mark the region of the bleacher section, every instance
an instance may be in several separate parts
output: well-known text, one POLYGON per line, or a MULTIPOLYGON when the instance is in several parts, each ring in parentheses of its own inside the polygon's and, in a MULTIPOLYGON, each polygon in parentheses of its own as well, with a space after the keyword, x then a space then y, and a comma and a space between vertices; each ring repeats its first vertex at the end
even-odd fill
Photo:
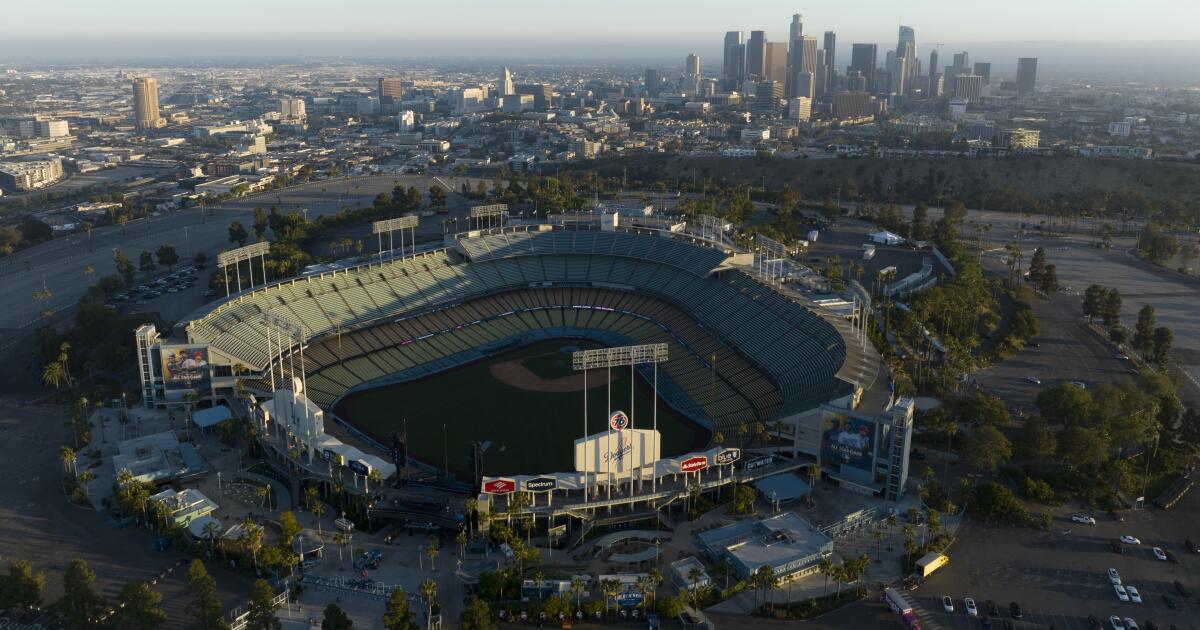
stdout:
POLYGON ((319 403, 328 404, 347 387, 426 364, 438 370, 494 343, 549 329, 608 331, 634 342, 669 340, 680 345, 671 356, 692 356, 696 361, 673 369, 670 378, 708 417, 718 420, 743 415, 766 419, 811 408, 844 393, 847 386, 835 377, 846 358, 845 341, 836 329, 811 311, 736 269, 714 273, 726 254, 678 239, 618 232, 560 230, 507 232, 458 239, 457 244, 471 259, 470 263, 454 250, 436 250, 418 256, 286 280, 240 294, 192 318, 186 328, 191 343, 208 343, 264 372, 270 354, 262 314, 271 310, 302 324, 309 340, 310 389, 319 403), (731 392, 709 394, 707 373, 713 352, 717 354, 717 373, 731 392), (323 338, 341 339, 343 362, 339 363, 323 338), (487 322, 414 342, 417 338, 478 320, 487 322), (610 313, 573 306, 602 306, 619 311, 610 313))

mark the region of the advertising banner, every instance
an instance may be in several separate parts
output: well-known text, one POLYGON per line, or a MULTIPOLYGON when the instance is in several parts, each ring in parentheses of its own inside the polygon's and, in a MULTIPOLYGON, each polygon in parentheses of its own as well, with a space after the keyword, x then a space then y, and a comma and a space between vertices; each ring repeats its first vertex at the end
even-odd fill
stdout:
POLYGON ((715 465, 727 465, 735 463, 741 459, 741 450, 737 448, 729 448, 715 455, 715 465))
POLYGON ((578 472, 601 473, 611 472, 615 475, 650 465, 659 459, 661 442, 656 431, 643 429, 625 429, 625 430, 601 433, 584 438, 575 441, 575 468, 578 472))
POLYGON ((516 484, 514 480, 506 478, 485 480, 482 486, 482 491, 487 494, 508 494, 516 491, 516 484))
POLYGON ((208 346, 186 345, 188 346, 164 346, 160 348, 164 389, 168 391, 176 391, 193 390, 201 392, 211 391, 211 369, 208 359, 208 346))
POLYGON ((697 456, 686 459, 680 463, 680 468, 681 472, 687 473, 699 471, 708 467, 708 458, 704 456, 697 456))
POLYGON ((543 492, 555 490, 557 487, 557 479, 550 477, 542 477, 531 479, 524 482, 526 492, 543 492))
POLYGON ((841 413, 827 412, 822 424, 822 437, 821 456, 822 464, 836 469, 842 466, 846 466, 870 472, 873 466, 875 433, 876 424, 874 420, 857 417, 841 413))

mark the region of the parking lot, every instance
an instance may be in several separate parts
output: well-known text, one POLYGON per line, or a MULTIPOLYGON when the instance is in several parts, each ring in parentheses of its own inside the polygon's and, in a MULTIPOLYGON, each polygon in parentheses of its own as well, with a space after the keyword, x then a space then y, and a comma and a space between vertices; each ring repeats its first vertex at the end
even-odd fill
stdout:
POLYGON ((1107 627, 1108 616, 1132 617, 1144 630, 1152 620, 1158 627, 1200 628, 1200 603, 1196 591, 1200 581, 1200 556, 1185 550, 1184 538, 1200 539, 1193 517, 1200 505, 1200 495, 1192 492, 1172 511, 1153 510, 1124 512, 1125 522, 1118 522, 1106 514, 1093 512, 1097 525, 1072 523, 1069 508, 1054 509, 1054 526, 1047 532, 1024 528, 999 528, 973 523, 962 527, 958 542, 949 550, 950 564, 932 576, 913 594, 929 619, 946 628, 965 629, 982 627, 980 621, 966 616, 962 598, 971 597, 978 603, 981 615, 986 615, 985 601, 995 600, 1001 615, 992 621, 998 630, 1006 618, 1017 628, 1056 628, 1063 630, 1089 628, 1088 615, 1093 615, 1107 627), (1135 585, 1144 600, 1142 604, 1119 602, 1106 572, 1109 567, 1117 569, 1124 585, 1135 585), (1126 533, 1140 538, 1141 545, 1124 545, 1124 554, 1116 554, 1110 544, 1126 533), (1022 606, 1023 619, 1011 621, 1007 605, 1015 600, 1022 606), (1177 562, 1157 560, 1150 549, 1157 546, 1174 555, 1177 562), (944 613, 941 599, 946 594, 954 599, 955 613, 944 613), (1180 581, 1192 594, 1184 598, 1173 582, 1180 581), (1169 597, 1177 608, 1170 608, 1163 597, 1169 597))

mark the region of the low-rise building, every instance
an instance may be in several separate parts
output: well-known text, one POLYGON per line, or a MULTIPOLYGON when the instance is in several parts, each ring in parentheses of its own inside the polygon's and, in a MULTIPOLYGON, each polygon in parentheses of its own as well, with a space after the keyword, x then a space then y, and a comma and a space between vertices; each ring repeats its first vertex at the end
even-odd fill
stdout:
POLYGON ((794 513, 787 512, 765 519, 740 521, 700 533, 698 537, 705 552, 716 562, 726 558, 738 577, 747 578, 764 566, 770 566, 775 577, 781 579, 793 579, 817 572, 820 561, 833 553, 833 543, 831 538, 794 513))
POLYGON ((180 491, 169 489, 151 496, 148 500, 153 504, 161 504, 165 506, 168 512, 170 522, 178 526, 185 527, 194 520, 207 516, 216 510, 219 506, 197 489, 188 488, 180 491))
POLYGON ((6 162, 0 163, 0 188, 12 191, 24 191, 33 190, 47 186, 62 178, 63 172, 61 160, 56 159, 16 162, 6 162))

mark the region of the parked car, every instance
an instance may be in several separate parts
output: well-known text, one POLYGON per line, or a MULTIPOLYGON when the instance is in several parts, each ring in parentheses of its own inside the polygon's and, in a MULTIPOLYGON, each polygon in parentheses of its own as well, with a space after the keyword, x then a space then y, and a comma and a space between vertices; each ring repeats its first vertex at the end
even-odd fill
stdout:
POLYGON ((1114 615, 1109 617, 1109 621, 1111 626, 1111 630, 1125 630, 1124 624, 1120 617, 1114 615))
POLYGON ((1086 514, 1080 513, 1076 513, 1071 515, 1071 520, 1076 523, 1080 523, 1084 524, 1095 525, 1097 521, 1091 516, 1086 514))
POLYGON ((1133 545, 1140 545, 1141 543, 1140 539, 1130 535, 1121 535, 1120 539, 1122 543, 1133 545))
POLYGON ((1069 384, 1082 389, 1087 389, 1087 385, 1080 381, 1068 381, 1068 385, 1069 384))
POLYGON ((978 610, 975 601, 969 597, 964 598, 964 603, 967 615, 974 617, 978 617, 978 610))
POLYGON ((1118 571, 1114 568, 1110 568, 1107 570, 1107 574, 1112 584, 1117 585, 1121 585, 1121 579, 1118 571))
POLYGON ((1120 584, 1114 584, 1113 587, 1116 595, 1118 599, 1122 602, 1129 602, 1130 598, 1128 593, 1126 589, 1120 584))
POLYGON ((1139 626, 1134 619, 1128 617, 1124 619, 1124 625, 1126 630, 1139 630, 1139 626))
POLYGON ((945 612, 950 613, 954 613, 954 606, 952 598, 948 596, 943 596, 942 601, 943 607, 945 612))
POLYGON ((1139 592, 1136 587, 1132 586, 1125 586, 1126 591, 1130 598, 1131 602, 1140 604, 1142 603, 1142 599, 1139 592))
POLYGON ((1041 385, 1042 381, 1038 377, 1032 376, 1027 376, 1026 381, 1032 384, 1041 385))
POLYGON ((1159 547, 1153 547, 1152 551, 1155 557, 1159 560, 1164 561, 1168 560, 1167 554, 1159 547))

